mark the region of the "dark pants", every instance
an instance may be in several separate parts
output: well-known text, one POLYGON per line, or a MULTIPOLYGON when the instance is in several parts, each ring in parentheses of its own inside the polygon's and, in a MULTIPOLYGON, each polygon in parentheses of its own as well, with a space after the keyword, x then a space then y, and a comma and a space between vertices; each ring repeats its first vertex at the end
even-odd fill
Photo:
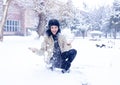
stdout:
POLYGON ((67 70, 70 68, 71 64, 75 57, 77 53, 77 51, 75 49, 71 49, 71 50, 63 52, 61 56, 62 57, 61 68, 67 70))

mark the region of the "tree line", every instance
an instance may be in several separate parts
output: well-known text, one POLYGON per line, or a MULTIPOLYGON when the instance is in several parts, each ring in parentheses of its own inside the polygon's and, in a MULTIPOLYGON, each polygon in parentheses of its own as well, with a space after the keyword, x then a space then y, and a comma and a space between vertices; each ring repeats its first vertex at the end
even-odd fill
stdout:
MULTIPOLYGON (((3 30, 7 15, 8 9, 9 9, 9 5, 13 2, 18 4, 22 6, 22 7, 26 9, 29 8, 34 11, 35 14, 38 19, 37 25, 35 29, 39 36, 43 35, 44 32, 46 27, 47 21, 51 18, 56 18, 60 20, 61 25, 62 29, 66 28, 66 27, 72 30, 76 35, 83 36, 83 37, 87 36, 87 32, 90 31, 97 30, 102 31, 105 35, 106 39, 109 36, 111 36, 116 39, 117 37, 117 35, 120 31, 120 2, 116 0, 114 1, 112 6, 102 6, 98 8, 92 9, 94 10, 89 9, 85 3, 83 3, 83 9, 79 9, 74 6, 71 0, 69 0, 65 3, 57 0, 21 0, 6 0, 5 4, 4 5, 3 15, 1 20, 0 23, 0 40, 3 41, 3 30)), ((78 3, 80 3, 79 1, 78 3)))

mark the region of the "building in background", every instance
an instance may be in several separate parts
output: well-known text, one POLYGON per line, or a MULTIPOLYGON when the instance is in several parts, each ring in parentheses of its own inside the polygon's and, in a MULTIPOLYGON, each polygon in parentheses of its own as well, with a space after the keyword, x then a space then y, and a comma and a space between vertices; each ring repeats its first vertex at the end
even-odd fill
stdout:
MULTIPOLYGON (((21 6, 16 3, 10 3, 10 7, 9 5, 7 16, 6 21, 4 25, 4 30, 3 35, 19 35, 24 36, 28 34, 27 28, 28 29, 29 28, 33 28, 34 27, 33 23, 35 19, 31 18, 32 15, 30 15, 35 13, 29 13, 31 12, 27 10, 29 9, 25 9, 21 6)), ((3 15, 3 11, 4 5, 2 0, 0 0, 0 22, 1 20, 3 15)))
MULTIPOLYGON (((26 30, 24 26, 24 11, 25 13, 24 9, 17 4, 15 3, 11 3, 8 9, 8 12, 6 22, 4 26, 4 30, 3 34, 6 35, 25 35, 26 34, 26 30)), ((4 5, 3 6, 4 8, 4 5)))

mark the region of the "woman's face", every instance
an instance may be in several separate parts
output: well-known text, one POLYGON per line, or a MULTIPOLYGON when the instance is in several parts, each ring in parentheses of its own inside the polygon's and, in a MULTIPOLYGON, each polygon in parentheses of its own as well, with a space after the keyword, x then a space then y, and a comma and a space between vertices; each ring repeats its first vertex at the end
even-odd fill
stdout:
POLYGON ((51 27, 51 31, 53 35, 57 35, 56 34, 58 31, 58 26, 54 25, 52 26, 51 27))

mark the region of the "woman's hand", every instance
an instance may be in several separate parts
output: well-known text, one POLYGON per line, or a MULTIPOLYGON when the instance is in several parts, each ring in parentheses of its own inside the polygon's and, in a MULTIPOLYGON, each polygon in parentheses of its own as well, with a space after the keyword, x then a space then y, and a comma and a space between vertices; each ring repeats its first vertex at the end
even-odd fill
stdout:
POLYGON ((67 45, 72 45, 70 44, 74 41, 74 37, 70 38, 67 38, 67 45))
POLYGON ((72 43, 67 43, 68 46, 72 45, 70 44, 72 43))
POLYGON ((38 49, 37 48, 33 48, 29 47, 28 49, 32 51, 34 53, 38 51, 38 49))

